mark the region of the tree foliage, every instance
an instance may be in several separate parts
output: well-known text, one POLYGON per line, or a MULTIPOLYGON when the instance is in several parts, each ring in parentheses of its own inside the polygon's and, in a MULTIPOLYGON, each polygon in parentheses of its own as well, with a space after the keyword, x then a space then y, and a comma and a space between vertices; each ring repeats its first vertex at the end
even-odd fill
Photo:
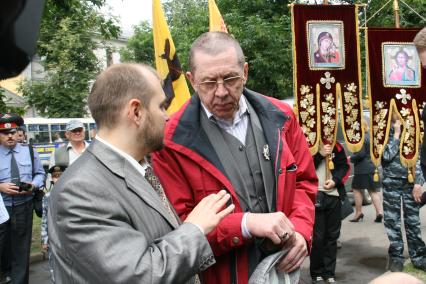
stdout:
POLYGON ((218 6, 221 11, 226 11, 223 15, 229 30, 241 44, 246 56, 246 60, 249 65, 249 74, 248 87, 254 90, 272 97, 283 98, 292 96, 292 73, 291 28, 290 11, 287 5, 290 1, 275 1, 271 0, 263 1, 241 1, 223 0, 217 2, 218 6))
POLYGON ((38 81, 27 81, 21 86, 21 90, 31 106, 35 107, 41 115, 51 117, 83 117, 86 112, 85 107, 90 83, 99 71, 99 63, 93 51, 99 46, 94 40, 95 36, 106 39, 118 37, 119 30, 114 18, 107 18, 100 13, 100 8, 105 4, 105 0, 63 0, 59 1, 47 0, 41 24, 38 46, 38 54, 42 59, 42 66, 47 70, 45 79, 38 81))
MULTIPOLYGON (((404 0, 405 3, 413 9, 408 8, 402 1, 399 1, 399 5, 400 25, 401 28, 406 27, 422 27, 426 26, 426 21, 417 15, 418 14, 426 18, 426 8, 424 0, 404 0)), ((371 18, 368 22, 368 26, 373 27, 395 27, 395 20, 393 8, 393 1, 386 5, 383 5, 388 1, 377 1, 369 0, 367 8, 367 17, 371 18), (375 12, 379 11, 383 6, 384 8, 372 18, 375 12)))
POLYGON ((120 50, 121 60, 124 62, 139 62, 148 64, 154 66, 155 63, 154 58, 154 51, 152 29, 151 25, 148 21, 144 21, 134 28, 134 35, 128 40, 126 48, 120 50))

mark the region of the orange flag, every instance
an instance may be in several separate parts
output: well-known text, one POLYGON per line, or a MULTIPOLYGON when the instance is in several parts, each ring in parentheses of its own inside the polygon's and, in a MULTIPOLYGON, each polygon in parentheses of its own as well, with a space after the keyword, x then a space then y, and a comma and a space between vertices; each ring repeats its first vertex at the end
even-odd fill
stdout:
POLYGON ((208 1, 209 11, 209 30, 212 32, 216 31, 228 33, 227 28, 218 8, 214 0, 210 0, 208 1))

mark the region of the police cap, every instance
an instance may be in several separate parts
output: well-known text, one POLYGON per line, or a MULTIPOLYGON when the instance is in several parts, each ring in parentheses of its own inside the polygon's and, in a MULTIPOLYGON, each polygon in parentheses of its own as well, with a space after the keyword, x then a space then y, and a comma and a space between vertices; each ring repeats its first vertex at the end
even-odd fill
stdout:
POLYGON ((16 130, 16 129, 24 124, 24 121, 22 117, 16 114, 10 113, 4 113, 6 114, 0 113, 0 131, 7 131, 16 130))

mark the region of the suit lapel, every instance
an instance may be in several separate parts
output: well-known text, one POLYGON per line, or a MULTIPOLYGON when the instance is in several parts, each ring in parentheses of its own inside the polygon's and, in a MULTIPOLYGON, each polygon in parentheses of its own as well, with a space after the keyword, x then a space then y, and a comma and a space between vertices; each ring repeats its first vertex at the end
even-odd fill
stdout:
MULTIPOLYGON (((167 211, 162 202, 159 196, 152 187, 145 179, 135 168, 129 161, 106 145, 101 142, 95 140, 88 149, 101 163, 113 173, 123 179, 126 183, 128 189, 132 191, 142 199, 150 206, 166 219, 170 226, 176 229, 175 222, 170 218, 174 218, 167 211)), ((118 187, 117 190, 121 190, 118 187)))

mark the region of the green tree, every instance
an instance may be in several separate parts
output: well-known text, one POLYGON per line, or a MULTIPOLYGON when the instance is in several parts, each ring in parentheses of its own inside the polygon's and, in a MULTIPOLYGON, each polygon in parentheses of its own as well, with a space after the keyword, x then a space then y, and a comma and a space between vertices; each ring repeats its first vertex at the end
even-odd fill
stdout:
MULTIPOLYGON (((418 16, 420 15, 424 18, 426 18, 426 8, 424 0, 404 0, 405 3, 413 9, 411 9, 404 4, 400 0, 399 2, 400 28, 416 27, 422 27, 426 26, 426 21, 418 16), (415 11, 411 10, 414 9, 415 11)), ((389 4, 385 5, 386 1, 375 1, 369 0, 367 8, 367 17, 370 18, 367 24, 370 27, 395 27, 395 20, 392 0, 389 4), (385 7, 373 17, 372 16, 383 7, 385 7)))
POLYGON ((128 61, 145 63, 155 67, 154 51, 153 42, 152 28, 150 22, 144 21, 134 28, 134 34, 128 41, 126 47, 120 50, 121 60, 124 62, 128 61))
POLYGON ((201 34, 208 31, 209 27, 208 10, 208 5, 206 0, 175 0, 164 3, 163 5, 169 26, 171 34, 173 38, 179 60, 180 60, 183 71, 188 70, 188 57, 190 48, 193 41, 201 34))
POLYGON ((97 36, 104 39, 117 38, 119 30, 114 18, 108 18, 100 13, 100 8, 105 4, 105 0, 63 0, 59 1, 48 0, 43 14, 38 45, 38 54, 42 59, 41 63, 46 71, 46 78, 41 81, 27 81, 22 84, 21 90, 30 105, 36 108, 41 115, 51 117, 81 117, 85 115, 85 107, 90 83, 99 71, 99 63, 94 53, 99 44, 92 39, 97 36))

